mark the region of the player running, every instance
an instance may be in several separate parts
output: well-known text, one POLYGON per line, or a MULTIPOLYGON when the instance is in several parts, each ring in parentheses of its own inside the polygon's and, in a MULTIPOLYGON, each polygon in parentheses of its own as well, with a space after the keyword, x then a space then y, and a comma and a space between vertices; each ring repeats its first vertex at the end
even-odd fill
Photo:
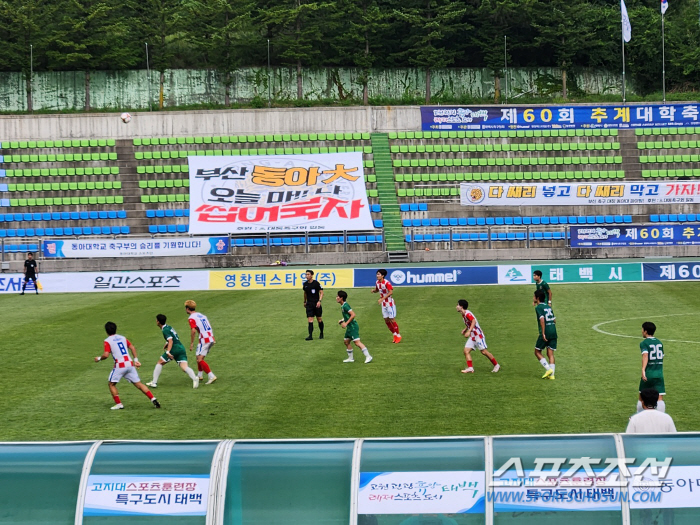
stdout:
POLYGON ((196 311, 196 302, 192 300, 186 300, 185 305, 186 311, 189 316, 188 320, 191 328, 191 337, 190 352, 193 348, 194 342, 197 335, 199 340, 196 353, 198 369, 198 378, 202 381, 204 372, 208 373, 208 381, 204 384, 209 385, 215 382, 217 378, 213 373, 205 359, 215 342, 212 329, 211 324, 206 316, 196 311))
POLYGON ((176 361, 180 367, 193 381, 193 388, 198 388, 199 384, 199 379, 188 365, 186 351, 179 338, 175 330, 170 326, 166 324, 168 318, 163 314, 156 315, 157 325, 162 331, 163 336, 166 341, 164 348, 165 352, 161 356, 155 367, 153 374, 153 380, 147 383, 148 387, 157 388, 157 381, 162 371, 163 365, 172 360, 176 361))
POLYGON ((339 321, 340 326, 346 329, 344 339, 344 343, 347 350, 348 358, 343 361, 345 363, 350 363, 354 362, 352 342, 362 351, 365 356, 365 364, 370 363, 373 359, 365 345, 360 341, 359 326, 355 317, 355 313, 347 302, 347 292, 339 290, 335 301, 341 305, 341 311, 343 319, 339 321))
MULTIPOLYGON (((642 324, 642 335, 644 339, 640 344, 640 348, 642 355, 642 371, 639 389, 640 392, 645 389, 654 388, 659 394, 657 409, 661 412, 665 412, 665 402, 662 400, 665 395, 665 386, 663 374, 663 368, 664 350, 662 342, 655 337, 656 327, 653 322, 646 322, 642 324)), ((642 411, 641 400, 637 402, 637 413, 642 411)))
POLYGON ((144 393, 151 401, 155 408, 161 408, 160 404, 147 387, 141 382, 136 369, 140 366, 136 350, 132 343, 123 336, 116 334, 117 326, 114 322, 106 322, 105 329, 108 336, 104 341, 104 354, 94 357, 95 363, 105 359, 111 355, 114 361, 114 367, 110 374, 108 383, 110 392, 116 404, 110 410, 116 410, 123 409, 124 405, 121 403, 116 384, 123 378, 127 380, 144 393), (130 356, 129 350, 133 356, 133 361, 130 356))
POLYGON ((544 289, 539 289, 534 292, 534 301, 536 305, 535 309, 539 332, 539 336, 535 345, 535 355, 546 370, 542 378, 553 380, 555 379, 555 363, 554 352, 557 348, 556 318, 553 313, 551 305, 545 304, 546 297, 544 289), (542 351, 547 348, 548 361, 544 358, 542 351))
POLYGON ((495 358, 487 349, 484 334, 476 318, 471 311, 468 310, 468 300, 460 299, 455 309, 462 315, 465 324, 465 328, 461 332, 467 339, 464 349, 464 353, 466 361, 466 368, 460 372, 465 373, 474 373, 473 363, 471 357, 471 352, 474 348, 478 348, 482 354, 489 359, 494 366, 491 372, 496 373, 500 370, 500 365, 495 358))
MULTIPOLYGON (((542 290, 546 295, 547 302, 551 307, 552 301, 552 292, 550 287, 547 282, 542 279, 542 272, 539 270, 535 270, 533 273, 533 279, 536 285, 536 290, 542 290)), ((537 303, 532 302, 536 307, 537 303)))
POLYGON ((380 293, 380 298, 378 301, 382 308, 382 315, 387 326, 393 335, 393 343, 399 343, 402 338, 399 332, 399 328, 396 319, 396 306, 393 297, 393 285, 386 279, 387 269, 381 269, 376 272, 377 279, 375 288, 371 293, 380 293))

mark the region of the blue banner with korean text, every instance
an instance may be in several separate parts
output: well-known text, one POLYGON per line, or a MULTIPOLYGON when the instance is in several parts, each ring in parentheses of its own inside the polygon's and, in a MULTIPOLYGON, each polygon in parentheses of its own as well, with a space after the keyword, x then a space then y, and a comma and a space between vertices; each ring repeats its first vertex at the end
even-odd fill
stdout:
POLYGON ((700 280, 700 261, 692 261, 694 262, 672 263, 643 263, 643 277, 644 281, 672 281, 695 280, 700 280))
MULTIPOLYGON (((498 284, 498 270, 496 266, 479 266, 457 267, 444 266, 446 267, 413 267, 387 268, 388 273, 387 278, 393 284, 401 286, 429 286, 498 284)), ((354 287, 374 287, 376 283, 376 269, 363 269, 354 269, 354 287)))
POLYGON ((669 225, 659 226, 655 225, 615 226, 596 225, 582 226, 571 226, 570 231, 570 244, 571 248, 584 247, 646 246, 696 245, 700 245, 700 224, 683 224, 679 225, 669 225))
POLYGON ((46 240, 42 241, 42 253, 45 258, 112 258, 176 256, 199 255, 224 254, 228 253, 229 243, 229 237, 193 237, 191 238, 156 238, 128 239, 124 238, 112 239, 104 239, 46 240))
POLYGON ((421 107, 422 131, 508 130, 529 129, 603 129, 607 128, 618 129, 654 127, 699 126, 700 104, 672 104, 620 105, 589 105, 536 107, 520 106, 472 106, 468 107, 430 106, 421 107))

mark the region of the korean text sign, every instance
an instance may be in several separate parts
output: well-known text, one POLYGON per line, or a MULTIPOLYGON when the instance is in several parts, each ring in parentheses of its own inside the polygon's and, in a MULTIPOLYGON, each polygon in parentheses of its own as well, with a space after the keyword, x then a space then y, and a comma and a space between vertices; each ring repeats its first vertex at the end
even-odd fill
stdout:
MULTIPOLYGON (((214 290, 281 289, 300 289, 306 278, 304 269, 253 270, 210 271, 209 289, 214 290)), ((354 275, 354 269, 330 269, 328 270, 318 270, 314 277, 324 289, 329 287, 340 288, 350 288, 354 287, 353 279, 354 275)))
POLYGON ((597 183, 533 183, 515 184, 483 182, 464 183, 460 184, 461 192, 461 205, 466 206, 526 206, 549 205, 574 206, 589 205, 624 205, 639 204, 643 205, 658 204, 671 206, 686 203, 700 203, 700 183, 675 181, 652 183, 611 182, 597 183))
POLYGON ((700 225, 668 225, 658 226, 654 225, 636 226, 605 226, 601 225, 579 226, 571 226, 570 247, 648 246, 673 245, 700 245, 700 225))
POLYGON ((632 128, 682 126, 697 126, 700 104, 650 104, 648 105, 593 105, 565 107, 557 106, 546 107, 510 106, 498 106, 494 107, 482 106, 469 107, 429 106, 421 107, 422 130, 429 131, 495 130, 589 128, 632 128))
POLYGON ((207 237, 185 238, 175 238, 113 239, 106 239, 48 240, 42 241, 42 252, 45 258, 115 258, 138 257, 185 256, 192 255, 227 254, 229 245, 229 237, 207 237))
POLYGON ((167 476, 125 475, 89 475, 84 508, 84 516, 114 516, 137 515, 183 516, 205 516, 208 504, 209 475, 167 476))
POLYGON ((448 514, 467 513, 484 513, 485 475, 484 471, 436 471, 432 472, 361 472, 358 505, 358 513, 363 514, 423 514, 444 513, 448 514))
POLYGON ((189 157, 190 197, 190 220, 189 233, 194 234, 212 234, 260 232, 372 230, 373 226, 366 191, 361 153, 340 153, 336 154, 209 157, 198 156, 189 157))

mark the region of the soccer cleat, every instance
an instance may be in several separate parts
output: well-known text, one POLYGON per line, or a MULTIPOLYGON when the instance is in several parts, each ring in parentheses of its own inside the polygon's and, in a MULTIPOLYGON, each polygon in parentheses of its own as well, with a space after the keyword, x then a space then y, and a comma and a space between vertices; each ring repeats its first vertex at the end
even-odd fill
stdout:
POLYGON ((550 368, 546 370, 546 371, 542 377, 542 379, 546 379, 552 375, 553 375, 554 371, 550 368))
POLYGON ((370 363, 373 359, 374 358, 370 355, 371 356, 367 356, 365 360, 365 364, 366 364, 370 363))
POLYGON ((211 378, 204 384, 209 385, 213 383, 217 380, 217 377, 215 376, 211 378))
POLYGON ((26 293, 22 292, 18 295, 23 295, 26 293))
POLYGON ((161 408, 161 406, 159 402, 158 402, 156 398, 153 398, 151 401, 155 408, 161 408))
POLYGON ((157 383, 152 381, 146 383, 146 386, 153 388, 157 388, 157 383))
POLYGON ((497 373, 500 369, 500 364, 496 364, 493 369, 492 372, 493 373, 497 373))
POLYGON ((320 332, 319 339, 324 339, 324 335, 325 334, 321 333, 320 332))
POLYGON ((550 375, 548 379, 551 380, 555 380, 555 377, 553 373, 552 375, 550 375))
POLYGON ((122 403, 119 403, 110 408, 112 409, 110 410, 116 410, 123 409, 124 407, 122 403))
POLYGON ((354 362, 354 358, 352 357, 350 357, 348 358, 342 362, 346 363, 352 363, 354 362))
POLYGON ((200 383, 199 378, 196 378, 193 382, 193 389, 197 389, 200 383))
POLYGON ((463 373, 474 373, 474 371, 473 367, 469 367, 460 371, 463 373))
POLYGON ((306 341, 310 341, 314 339, 313 338, 312 336, 307 336, 309 337, 305 338, 306 341))
POLYGON ((395 335, 394 338, 394 343, 400 343, 402 339, 402 336, 400 335, 395 335))

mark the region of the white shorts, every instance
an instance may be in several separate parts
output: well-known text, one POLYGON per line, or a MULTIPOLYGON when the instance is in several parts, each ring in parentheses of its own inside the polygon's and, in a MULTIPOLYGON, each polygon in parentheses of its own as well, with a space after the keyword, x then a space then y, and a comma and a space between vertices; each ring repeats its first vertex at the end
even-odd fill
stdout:
POLYGON ((122 378, 125 379, 131 383, 135 383, 140 382, 140 379, 136 367, 132 366, 130 367, 118 368, 114 368, 110 374, 109 379, 109 383, 118 383, 122 378))
POLYGON ((210 343, 202 343, 200 342, 197 347, 196 354, 198 356, 200 355, 205 356, 208 354, 212 347, 215 343, 214 342, 210 343))
POLYGON ((465 348, 472 349, 476 348, 479 350, 486 350, 487 346, 484 338, 474 339, 470 337, 465 344, 465 348))
POLYGON ((382 306, 382 312, 383 318, 395 318, 396 316, 396 305, 388 307, 382 306))

